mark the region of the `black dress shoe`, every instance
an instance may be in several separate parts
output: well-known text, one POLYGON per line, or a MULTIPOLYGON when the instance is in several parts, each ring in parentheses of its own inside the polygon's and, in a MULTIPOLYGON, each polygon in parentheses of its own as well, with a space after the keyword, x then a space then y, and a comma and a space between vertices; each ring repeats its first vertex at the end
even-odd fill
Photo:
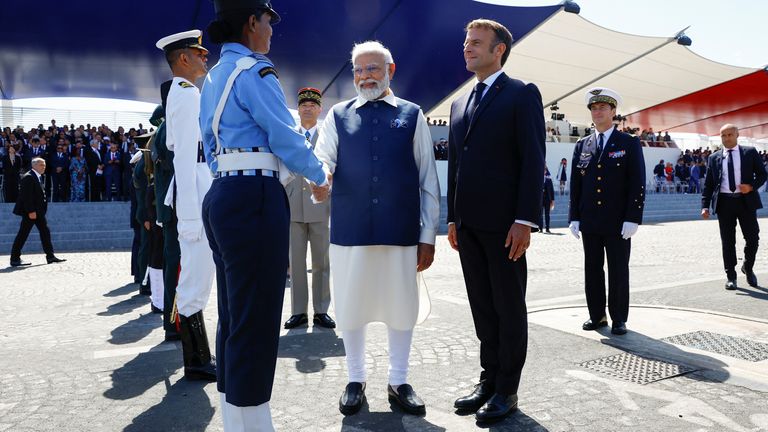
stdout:
POLYGON ((66 259, 62 259, 54 256, 50 256, 52 257, 47 257, 47 262, 48 264, 64 262, 66 261, 66 259))
POLYGON ((424 403, 416 394, 412 387, 408 384, 403 384, 398 386, 396 391, 391 385, 388 385, 388 397, 389 401, 398 405, 405 411, 410 414, 417 415, 425 415, 425 407, 424 403))
POLYGON ((319 314, 315 314, 313 320, 313 324, 316 325, 327 328, 332 329, 336 327, 335 321, 326 313, 319 314))
POLYGON ((31 263, 19 260, 17 261, 11 261, 10 264, 12 267, 27 266, 31 265, 31 263))
POLYGON ((153 304, 151 304, 151 312, 157 314, 162 313, 163 311, 163 309, 158 308, 153 304))
POLYGON ((588 331, 596 330, 599 328, 604 327, 608 325, 607 318, 603 317, 598 322, 594 322, 592 319, 588 319, 587 321, 583 323, 582 328, 583 330, 588 331))
POLYGON ((518 405, 518 396, 515 394, 507 396, 496 393, 490 398, 486 404, 477 411, 476 416, 476 420, 479 422, 493 422, 501 420, 517 409, 518 405))
POLYGON ((725 285, 725 289, 728 290, 736 290, 737 286, 736 281, 736 279, 729 279, 726 283, 725 285))
POLYGON ((551 232, 549 228, 546 228, 546 233, 551 234, 551 232))
POLYGON ((612 324, 611 333, 615 335, 623 335, 627 333, 627 331, 626 326, 624 322, 613 322, 612 324))
POLYGON ((339 400, 339 409, 342 414, 347 415, 351 415, 357 413, 360 409, 365 399, 365 383, 353 382, 349 382, 339 400))
POLYGON ((741 266, 741 272, 746 275, 747 281, 750 287, 756 287, 758 286, 758 282, 755 273, 751 270, 747 270, 745 266, 741 266))
POLYGON ((475 412, 483 406, 494 394, 494 390, 490 384, 484 380, 477 384, 471 394, 456 399, 454 406, 456 409, 462 412, 475 412))
POLYGON ((284 324, 284 329, 292 329, 297 327, 308 323, 308 319, 307 314, 297 314, 291 316, 284 324))

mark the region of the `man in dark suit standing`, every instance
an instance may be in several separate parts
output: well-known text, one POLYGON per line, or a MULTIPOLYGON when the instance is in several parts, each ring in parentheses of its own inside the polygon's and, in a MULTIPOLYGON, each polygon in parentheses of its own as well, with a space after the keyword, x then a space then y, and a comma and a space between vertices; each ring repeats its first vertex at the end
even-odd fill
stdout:
POLYGON ((722 245, 722 252, 727 281, 724 289, 733 290, 737 288, 735 267, 737 263, 735 244, 735 232, 737 220, 745 239, 744 260, 741 270, 746 276, 748 284, 753 287, 759 286, 753 270, 759 241, 759 227, 755 211, 763 207, 757 190, 765 183, 767 175, 760 156, 754 147, 738 146, 738 128, 731 124, 726 124, 720 130, 721 138, 724 148, 713 153, 709 158, 702 197, 702 218, 709 219, 711 206, 712 214, 717 214, 722 245))
POLYGON ((69 178, 69 170, 70 160, 66 148, 65 139, 59 139, 59 144, 57 145, 56 152, 50 155, 52 168, 51 173, 53 186, 52 197, 53 202, 65 202, 69 201, 69 192, 68 188, 69 178))
POLYGON ((539 222, 540 232, 551 233, 550 228, 550 211, 554 208, 555 198, 553 183, 550 173, 546 167, 545 167, 542 202, 543 218, 540 217, 539 222))
POLYGON ((478 19, 467 24, 464 54, 467 69, 476 75, 475 90, 453 101, 449 137, 448 199, 448 239, 452 247, 459 252, 467 291, 477 335, 481 343, 480 358, 482 370, 479 383, 471 394, 456 400, 455 407, 461 411, 476 412, 477 421, 485 422, 502 419, 517 408, 517 393, 527 348, 527 311, 525 301, 527 270, 525 252, 530 243, 530 234, 540 217, 545 149, 545 128, 541 96, 537 86, 509 78, 502 70, 512 44, 512 34, 502 25, 492 20, 478 19))
POLYGON ((604 262, 607 254, 608 268, 608 310, 613 321, 611 332, 617 335, 625 334, 629 308, 629 278, 630 238, 635 234, 642 219, 644 202, 645 164, 639 139, 618 130, 612 122, 621 99, 616 92, 605 88, 594 88, 586 93, 586 103, 595 126, 593 133, 579 140, 575 147, 572 164, 569 228, 577 240, 581 231, 585 257, 585 291, 590 317, 581 327, 585 330, 594 330, 608 325, 605 310, 606 304, 604 262))
POLYGON ((10 259, 10 265, 14 267, 30 265, 30 263, 21 261, 21 251, 33 226, 37 226, 48 264, 66 261, 55 256, 45 215, 47 210, 47 203, 43 187, 44 181, 42 177, 45 172, 46 166, 45 160, 41 158, 36 158, 31 161, 32 169, 23 176, 20 183, 20 192, 13 213, 22 217, 21 224, 13 244, 10 259))

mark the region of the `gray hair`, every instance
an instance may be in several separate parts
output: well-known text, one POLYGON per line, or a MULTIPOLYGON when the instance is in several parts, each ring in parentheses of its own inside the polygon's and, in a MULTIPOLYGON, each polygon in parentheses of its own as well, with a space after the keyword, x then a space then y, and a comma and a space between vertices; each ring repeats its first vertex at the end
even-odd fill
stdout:
POLYGON ((351 61, 353 66, 357 57, 362 54, 378 54, 383 56, 385 63, 390 64, 394 63, 391 52, 378 41, 366 41, 359 44, 355 44, 351 53, 351 61))
POLYGON ((43 164, 47 163, 46 162, 45 159, 38 157, 31 159, 31 164, 32 166, 36 166, 42 163, 43 164))

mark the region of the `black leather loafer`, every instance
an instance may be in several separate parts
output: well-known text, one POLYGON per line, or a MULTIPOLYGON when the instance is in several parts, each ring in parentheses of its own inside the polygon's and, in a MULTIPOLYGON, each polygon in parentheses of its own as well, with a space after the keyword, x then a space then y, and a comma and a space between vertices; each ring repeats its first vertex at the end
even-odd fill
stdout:
POLYGON ((471 394, 456 399, 454 406, 456 409, 462 412, 475 412, 481 408, 494 394, 494 390, 490 384, 484 380, 477 384, 471 394))
POLYGON ((755 274, 752 270, 747 270, 743 265, 741 268, 741 272, 746 275, 747 283, 748 281, 749 286, 753 287, 757 287, 758 283, 757 278, 755 274))
POLYGON ((625 323, 623 322, 613 322, 611 330, 611 333, 615 335, 623 335, 627 333, 627 329, 625 323))
POLYGON ((596 322, 591 319, 589 319, 585 322, 583 323, 582 328, 583 330, 588 331, 596 330, 599 328, 604 327, 608 325, 608 322, 606 317, 604 317, 599 320, 601 321, 596 322))
POLYGON ((362 406, 365 399, 365 383, 353 382, 349 382, 339 400, 339 409, 342 414, 347 415, 351 415, 357 413, 362 406))
POLYGON ((408 384, 403 384, 397 387, 397 391, 390 385, 388 385, 388 397, 389 401, 398 405, 407 413, 415 415, 425 415, 425 407, 424 403, 416 394, 412 387, 408 384))
POLYGON ((326 313, 319 314, 315 314, 313 318, 313 324, 316 325, 327 328, 332 329, 336 327, 335 321, 326 313))
POLYGON ((285 329, 291 329, 308 323, 308 319, 307 314, 299 314, 291 316, 285 323, 284 326, 285 329))
POLYGON ((734 279, 730 279, 726 282, 725 287, 725 289, 728 290, 736 290, 737 288, 736 280, 734 279))
POLYGON ((11 261, 10 263, 11 267, 29 266, 31 263, 20 260, 16 261, 11 261))
POLYGON ((511 413, 517 409, 518 405, 518 396, 515 394, 507 396, 496 393, 490 398, 486 404, 477 411, 476 416, 476 420, 483 423, 488 422, 494 422, 499 421, 507 417, 511 413))
POLYGON ((66 260, 67 259, 63 259, 53 256, 47 258, 47 262, 48 264, 65 262, 66 260))

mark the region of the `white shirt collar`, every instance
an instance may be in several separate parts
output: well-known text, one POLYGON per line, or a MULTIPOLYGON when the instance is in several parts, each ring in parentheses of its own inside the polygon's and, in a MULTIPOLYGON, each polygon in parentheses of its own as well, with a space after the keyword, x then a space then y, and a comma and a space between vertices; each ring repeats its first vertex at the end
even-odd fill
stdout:
POLYGON ((304 127, 300 126, 299 127, 300 133, 304 134, 307 132, 311 133, 310 134, 310 137, 314 136, 316 132, 318 124, 316 124, 316 125, 309 129, 305 129, 304 127))
MULTIPOLYGON (((498 71, 492 74, 482 81, 486 86, 486 91, 495 81, 503 72, 503 69, 499 69, 498 71)), ((480 82, 479 81, 475 76, 475 85, 480 82)))
MULTIPOLYGON (((601 133, 604 135, 604 140, 603 145, 605 146, 608 142, 611 135, 615 128, 615 124, 607 130, 601 133)), ((595 144, 596 146, 599 138, 599 134, 602 132, 598 132, 595 128, 594 135, 595 133, 595 144)))
MULTIPOLYGON (((373 102, 380 101, 388 104, 394 107, 397 107, 397 103, 393 92, 390 88, 388 94, 384 97, 375 101, 370 101, 373 102)), ((365 99, 358 95, 355 102, 353 106, 356 109, 362 107, 365 103, 370 102, 366 99, 365 99)))
POLYGON ((36 170, 32 169, 31 171, 36 175, 38 182, 39 182, 42 176, 42 175, 37 172, 36 170))

